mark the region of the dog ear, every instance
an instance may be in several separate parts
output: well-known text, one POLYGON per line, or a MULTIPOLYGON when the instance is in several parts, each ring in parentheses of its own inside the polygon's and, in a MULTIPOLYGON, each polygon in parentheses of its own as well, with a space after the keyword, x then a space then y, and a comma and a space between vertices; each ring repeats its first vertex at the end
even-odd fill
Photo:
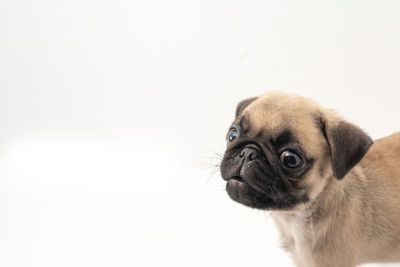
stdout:
POLYGON ((331 158, 333 173, 337 179, 342 179, 363 157, 373 143, 373 140, 364 132, 358 127, 352 124, 342 120, 336 120, 330 121, 322 118, 321 121, 323 131, 331 150, 331 158))
POLYGON ((249 98, 244 100, 240 102, 239 103, 236 108, 235 118, 236 117, 238 117, 248 105, 258 98, 259 97, 251 97, 253 98, 249 98))

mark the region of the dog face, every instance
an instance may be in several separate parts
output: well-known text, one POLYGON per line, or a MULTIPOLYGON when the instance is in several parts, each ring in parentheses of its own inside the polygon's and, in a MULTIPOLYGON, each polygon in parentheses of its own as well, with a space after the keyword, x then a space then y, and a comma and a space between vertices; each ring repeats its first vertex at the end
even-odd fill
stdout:
POLYGON ((306 98, 280 92, 272 92, 256 98, 244 100, 237 106, 236 117, 227 134, 227 148, 221 164, 221 172, 223 179, 227 181, 226 187, 228 194, 233 200, 250 207, 264 209, 291 209, 300 204, 316 199, 330 179, 342 179, 352 167, 359 162, 372 143, 371 139, 357 127, 343 120, 331 111, 324 109, 316 103, 306 98))

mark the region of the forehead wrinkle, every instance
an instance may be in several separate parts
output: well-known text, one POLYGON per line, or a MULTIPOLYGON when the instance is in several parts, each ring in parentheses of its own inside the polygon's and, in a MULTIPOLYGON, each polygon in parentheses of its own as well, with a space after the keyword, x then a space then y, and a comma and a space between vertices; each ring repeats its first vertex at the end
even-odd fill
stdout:
POLYGON ((249 120, 251 126, 254 131, 267 131, 273 133, 279 129, 283 121, 283 116, 281 112, 274 111, 274 108, 261 102, 258 102, 253 105, 244 111, 244 115, 246 115, 249 120))
POLYGON ((293 135, 305 146, 306 150, 318 152, 318 148, 324 144, 324 140, 317 125, 315 123, 315 113, 323 109, 316 103, 309 99, 290 94, 277 91, 273 91, 261 96, 248 105, 243 111, 242 115, 245 115, 248 119, 251 126, 251 130, 255 132, 268 132, 268 136, 276 136, 285 128, 290 127, 293 131, 293 135))
POLYGON ((278 135, 271 138, 271 144, 277 148, 290 144, 296 143, 298 142, 296 137, 293 134, 291 129, 289 128, 285 128, 287 129, 283 129, 278 135))
POLYGON ((265 106, 259 107, 254 105, 254 109, 250 109, 246 110, 246 115, 249 119, 251 127, 253 132, 261 132, 268 133, 269 137, 277 138, 279 134, 288 129, 290 129, 294 139, 298 140, 307 151, 313 153, 316 148, 315 143, 320 144, 321 141, 320 130, 315 123, 313 117, 307 113, 299 111, 298 113, 287 111, 283 108, 279 108, 276 110, 277 107, 265 106))
POLYGON ((247 117, 248 116, 242 115, 244 116, 241 116, 237 124, 238 124, 242 133, 245 133, 249 131, 251 127, 250 123, 247 117))

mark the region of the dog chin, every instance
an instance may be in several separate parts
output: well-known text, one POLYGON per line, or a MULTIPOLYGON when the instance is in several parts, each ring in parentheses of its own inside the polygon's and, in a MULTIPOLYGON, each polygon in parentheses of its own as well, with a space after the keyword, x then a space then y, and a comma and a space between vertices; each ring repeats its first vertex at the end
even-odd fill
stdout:
POLYGON ((238 176, 227 181, 226 188, 228 194, 231 199, 235 201, 248 207, 259 209, 268 210, 289 210, 294 208, 298 204, 305 201, 297 200, 292 197, 288 196, 281 199, 277 199, 276 197, 279 193, 278 192, 274 195, 263 194, 257 191, 246 182, 238 176))
POLYGON ((231 199, 246 206, 253 208, 264 209, 268 208, 273 201, 272 199, 267 197, 263 195, 258 192, 245 182, 242 180, 234 178, 229 180, 226 185, 226 189, 228 194, 231 199))

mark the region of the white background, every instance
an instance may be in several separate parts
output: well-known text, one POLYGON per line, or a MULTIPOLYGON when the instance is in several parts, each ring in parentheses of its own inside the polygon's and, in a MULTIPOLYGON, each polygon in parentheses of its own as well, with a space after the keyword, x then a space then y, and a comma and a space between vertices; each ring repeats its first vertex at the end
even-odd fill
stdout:
POLYGON ((144 1, 20 0, 0 0, 0 266, 175 266, 230 266, 293 266, 290 257, 279 248, 278 234, 271 219, 266 213, 241 206, 228 199, 216 165, 225 147, 225 132, 233 119, 236 102, 277 88, 310 97, 338 112, 367 131, 372 137, 378 138, 399 130, 400 48, 400 1, 180 1, 148 0, 144 1))

